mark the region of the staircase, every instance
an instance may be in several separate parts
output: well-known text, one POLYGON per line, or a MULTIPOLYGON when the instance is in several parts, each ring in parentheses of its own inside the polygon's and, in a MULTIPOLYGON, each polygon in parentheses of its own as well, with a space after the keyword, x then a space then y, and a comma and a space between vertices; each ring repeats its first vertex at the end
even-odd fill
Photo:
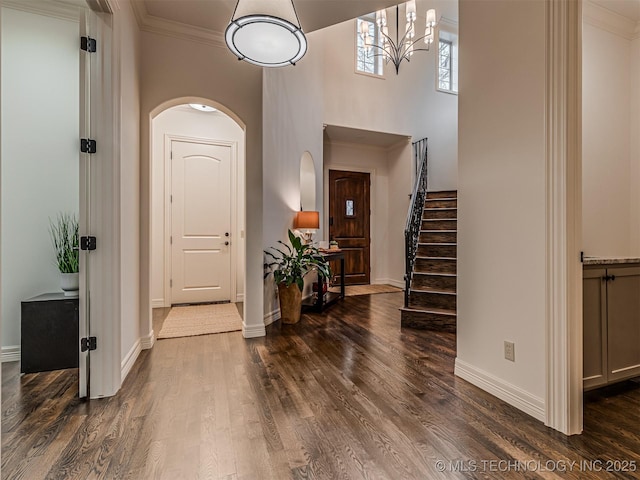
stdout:
POLYGON ((401 327, 427 329, 456 332, 456 293, 457 221, 457 191, 445 191, 443 192, 427 192, 424 204, 417 248, 410 280, 410 289, 408 293, 408 305, 401 309, 401 327))

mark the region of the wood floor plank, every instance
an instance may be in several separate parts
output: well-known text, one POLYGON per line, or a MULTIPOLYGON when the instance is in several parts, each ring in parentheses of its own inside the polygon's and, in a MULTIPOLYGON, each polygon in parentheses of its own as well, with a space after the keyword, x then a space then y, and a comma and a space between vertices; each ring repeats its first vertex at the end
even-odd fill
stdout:
MULTIPOLYGON (((266 337, 246 340, 240 332, 159 340, 151 351, 142 351, 117 397, 86 402, 77 399, 77 369, 20 376, 18 363, 3 363, 2 434, 2 474, 5 479, 222 479, 226 480, 309 479, 335 480, 458 479, 569 479, 640 478, 639 472, 556 472, 541 470, 460 470, 472 462, 506 461, 528 463, 634 461, 640 465, 640 378, 585 394, 584 434, 568 438, 453 375, 456 346, 455 333, 401 330, 399 310, 403 300, 401 293, 349 297, 320 314, 305 314, 297 325, 269 325, 266 337), (445 462, 445 472, 440 471, 438 461, 445 462)), ((169 309, 154 310, 154 328, 158 331, 169 309)))

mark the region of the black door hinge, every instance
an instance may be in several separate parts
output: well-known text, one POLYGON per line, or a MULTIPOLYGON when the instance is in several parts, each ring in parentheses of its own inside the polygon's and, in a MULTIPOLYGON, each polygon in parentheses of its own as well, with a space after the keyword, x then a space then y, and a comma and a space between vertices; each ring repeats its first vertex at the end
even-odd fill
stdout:
POLYGON ((584 251, 581 251, 580 254, 580 262, 583 263, 584 263, 584 251))
POLYGON ((81 139, 81 142, 80 149, 82 153, 87 153, 91 154, 96 153, 97 149, 96 141, 92 139, 81 139))
POLYGON ((81 50, 86 51, 90 53, 95 53, 97 48, 97 44, 96 40, 92 38, 87 36, 87 37, 83 36, 82 38, 81 36, 81 50))
POLYGON ((80 249, 83 250, 95 250, 96 248, 97 240, 95 236, 82 236, 80 239, 80 249))
POLYGON ((87 338, 82 338, 81 341, 81 352, 97 350, 97 338, 95 337, 89 337, 87 338))

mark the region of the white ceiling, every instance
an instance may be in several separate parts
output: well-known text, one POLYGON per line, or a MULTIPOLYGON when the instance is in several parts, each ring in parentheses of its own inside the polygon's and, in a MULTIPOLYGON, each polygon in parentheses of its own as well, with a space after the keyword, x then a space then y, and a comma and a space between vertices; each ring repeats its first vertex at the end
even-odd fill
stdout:
MULTIPOLYGON (((236 4, 236 0, 133 0, 145 9, 147 15, 188 25, 219 33, 224 32, 229 22, 236 4)), ((378 9, 395 5, 399 0, 295 0, 295 6, 304 31, 310 32, 372 12, 378 9)))
POLYGON ((409 136, 378 132, 331 125, 326 125, 324 132, 325 139, 334 142, 360 144, 385 148, 398 144, 400 142, 407 141, 411 138, 409 136))
POLYGON ((600 6, 626 17, 637 22, 640 21, 640 0, 592 0, 592 2, 600 6))

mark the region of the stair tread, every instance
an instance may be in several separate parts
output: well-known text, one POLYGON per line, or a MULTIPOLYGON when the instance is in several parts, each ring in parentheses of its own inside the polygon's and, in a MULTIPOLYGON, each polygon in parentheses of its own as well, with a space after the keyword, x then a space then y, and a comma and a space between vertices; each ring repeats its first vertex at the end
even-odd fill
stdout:
POLYGON ((432 201, 446 201, 457 200, 457 197, 440 197, 442 198, 434 197, 436 198, 432 197, 431 198, 427 198, 426 197, 425 202, 432 201))
POLYGON ((413 274, 429 276, 429 275, 434 276, 453 277, 457 277, 457 274, 448 273, 434 272, 426 272, 414 271, 413 274))
POLYGON ((435 289, 432 287, 427 288, 429 289, 417 289, 413 287, 411 287, 410 292, 429 293, 441 294, 452 295, 456 295, 456 292, 454 292, 443 290, 435 289))
POLYGON ((422 259, 433 260, 431 259, 440 260, 457 260, 457 257, 438 257, 424 256, 420 256, 416 255, 416 258, 422 259))
POLYGON ((435 308, 421 309, 413 307, 401 307, 400 310, 409 312, 424 313, 433 313, 451 316, 454 317, 456 316, 456 312, 452 310, 435 308))
POLYGON ((435 233, 433 232, 440 233, 455 233, 458 231, 456 230, 420 230, 420 233, 435 233))
POLYGON ((457 218, 428 218, 426 219, 422 219, 423 222, 427 222, 446 221, 457 221, 457 218))
POLYGON ((435 242, 419 242, 418 245, 423 245, 440 246, 444 245, 445 246, 456 246, 457 244, 458 243, 445 242, 439 243, 435 242))
POLYGON ((423 207, 423 210, 436 211, 441 211, 445 210, 449 211, 453 210, 457 210, 457 207, 439 207, 435 206, 437 207, 423 207))

